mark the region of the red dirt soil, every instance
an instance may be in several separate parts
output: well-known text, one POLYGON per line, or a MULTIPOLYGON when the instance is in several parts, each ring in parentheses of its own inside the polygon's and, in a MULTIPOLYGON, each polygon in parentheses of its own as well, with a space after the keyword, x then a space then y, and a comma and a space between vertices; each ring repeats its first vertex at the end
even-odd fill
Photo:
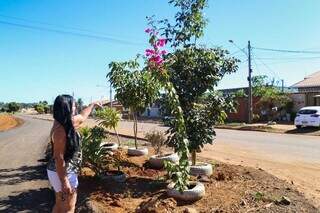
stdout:
MULTIPOLYGON (((206 196, 197 202, 191 203, 178 202, 166 196, 166 187, 168 183, 166 179, 166 172, 162 170, 156 170, 148 168, 146 163, 147 157, 128 157, 128 160, 137 165, 136 167, 126 168, 122 170, 126 173, 127 179, 125 183, 107 182, 94 177, 94 173, 89 168, 84 168, 80 178, 79 199, 88 198, 97 205, 102 212, 122 213, 127 212, 152 212, 156 213, 179 212, 184 212, 187 206, 193 208, 200 212, 266 212, 306 212, 315 213, 320 211, 310 204, 301 193, 296 190, 294 186, 271 175, 262 170, 247 167, 224 164, 220 163, 215 165, 214 174, 205 181, 206 196), (289 205, 280 204, 279 202, 283 196, 289 198, 291 202, 289 205)), ((79 206, 81 210, 81 200, 79 206)))
POLYGON ((22 120, 11 115, 5 114, 0 114, 0 131, 5 131, 20 125, 21 123, 22 125, 22 120))

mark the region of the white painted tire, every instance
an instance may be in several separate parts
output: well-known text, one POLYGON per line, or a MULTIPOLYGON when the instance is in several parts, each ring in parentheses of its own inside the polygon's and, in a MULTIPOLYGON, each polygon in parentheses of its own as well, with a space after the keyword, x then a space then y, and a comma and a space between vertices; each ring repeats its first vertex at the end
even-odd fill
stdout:
POLYGON ((114 151, 118 149, 119 145, 117 143, 107 142, 102 142, 100 146, 104 148, 106 150, 110 151, 114 151))
POLYGON ((177 200, 193 202, 201 199, 205 194, 205 187, 202 183, 198 182, 191 182, 188 184, 193 184, 195 185, 193 188, 185 190, 181 193, 180 194, 179 190, 174 189, 174 183, 169 184, 168 187, 167 192, 168 196, 172 197, 177 200))
POLYGON ((212 165, 207 163, 198 163, 195 165, 191 165, 190 168, 190 175, 195 176, 206 176, 208 177, 212 175, 213 171, 212 165))
POLYGON ((144 147, 142 148, 137 148, 139 149, 133 148, 128 148, 128 155, 131 156, 141 156, 148 155, 148 148, 144 147))
POLYGON ((149 160, 150 165, 152 168, 156 168, 160 169, 163 168, 164 164, 164 161, 169 161, 173 163, 177 163, 179 161, 179 157, 177 153, 173 153, 171 154, 167 154, 163 156, 155 155, 151 156, 149 160))

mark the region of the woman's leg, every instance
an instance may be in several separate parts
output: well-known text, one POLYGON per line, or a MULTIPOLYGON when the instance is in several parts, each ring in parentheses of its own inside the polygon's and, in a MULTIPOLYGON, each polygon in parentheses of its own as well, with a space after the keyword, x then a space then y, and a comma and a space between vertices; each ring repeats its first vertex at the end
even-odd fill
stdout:
POLYGON ((62 211, 62 206, 63 208, 62 203, 61 194, 62 196, 61 192, 56 192, 55 195, 55 204, 53 208, 52 213, 61 213, 62 211))
POLYGON ((65 200, 61 202, 63 202, 63 212, 66 213, 74 213, 75 211, 75 207, 77 199, 77 193, 76 188, 73 193, 67 195, 65 200))

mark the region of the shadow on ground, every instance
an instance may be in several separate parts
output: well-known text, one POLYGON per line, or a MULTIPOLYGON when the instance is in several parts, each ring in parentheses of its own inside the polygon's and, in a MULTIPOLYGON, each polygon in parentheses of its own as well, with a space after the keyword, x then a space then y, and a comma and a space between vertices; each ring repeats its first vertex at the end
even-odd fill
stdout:
POLYGON ((0 200, 0 211, 4 209, 4 212, 17 212, 21 211, 34 212, 50 212, 54 203, 54 195, 52 191, 48 188, 40 188, 42 189, 35 190, 31 190, 17 194, 19 195, 10 196, 6 199, 2 200, 0 200))
POLYGON ((305 134, 316 135, 320 135, 320 128, 314 127, 304 127, 304 128, 289 130, 284 133, 295 134, 305 134))
POLYGON ((0 169, 0 186, 3 185, 13 185, 28 181, 44 180, 47 179, 46 174, 46 167, 45 163, 40 165, 32 166, 23 166, 18 168, 8 169, 0 169))
MULTIPOLYGON (((15 195, 11 195, 8 197, 0 199, 0 212, 16 212, 20 211, 35 212, 50 212, 54 202, 54 194, 52 190, 48 188, 40 188, 40 189, 24 191, 20 193, 15 195)), ((6 185, 17 185, 21 183, 27 183, 30 181, 47 180, 46 170, 46 166, 43 162, 42 164, 34 166, 24 166, 17 168, 4 169, 0 169, 0 187, 6 185)), ((17 191, 19 191, 19 186, 17 186, 17 191)))

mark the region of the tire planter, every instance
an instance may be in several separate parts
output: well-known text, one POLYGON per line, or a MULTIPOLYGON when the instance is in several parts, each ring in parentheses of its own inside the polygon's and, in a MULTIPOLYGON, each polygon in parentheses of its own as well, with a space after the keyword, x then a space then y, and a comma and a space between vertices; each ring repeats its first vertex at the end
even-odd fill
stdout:
POLYGON ((101 176, 101 177, 102 180, 111 181, 109 180, 114 181, 120 183, 122 183, 126 181, 126 176, 122 171, 112 170, 114 171, 109 171, 105 172, 105 174, 101 176))
POLYGON ((139 149, 133 148, 128 148, 128 155, 131 156, 141 156, 148 155, 148 148, 144 147, 140 148, 137 148, 139 149))
POLYGON ((183 201, 187 201, 192 202, 199 200, 205 195, 205 187, 202 183, 198 182, 190 182, 188 187, 189 189, 183 191, 182 193, 178 190, 174 189, 174 183, 169 184, 168 187, 167 192, 168 196, 172 197, 177 200, 183 201))
POLYGON ((113 143, 105 142, 101 144, 101 148, 102 147, 106 150, 110 151, 114 151, 118 149, 119 145, 117 143, 113 143))
POLYGON ((191 165, 190 168, 190 175, 195 176, 208 176, 208 177, 212 175, 213 171, 212 165, 207 163, 198 163, 195 165, 191 165))
POLYGON ((122 145, 117 148, 123 150, 128 150, 129 147, 128 146, 124 146, 122 145))
POLYGON ((164 165, 164 161, 169 161, 175 163, 177 163, 179 161, 179 157, 177 153, 170 153, 172 154, 167 154, 162 156, 156 155, 151 156, 149 160, 150 166, 153 168, 162 169, 164 165))

